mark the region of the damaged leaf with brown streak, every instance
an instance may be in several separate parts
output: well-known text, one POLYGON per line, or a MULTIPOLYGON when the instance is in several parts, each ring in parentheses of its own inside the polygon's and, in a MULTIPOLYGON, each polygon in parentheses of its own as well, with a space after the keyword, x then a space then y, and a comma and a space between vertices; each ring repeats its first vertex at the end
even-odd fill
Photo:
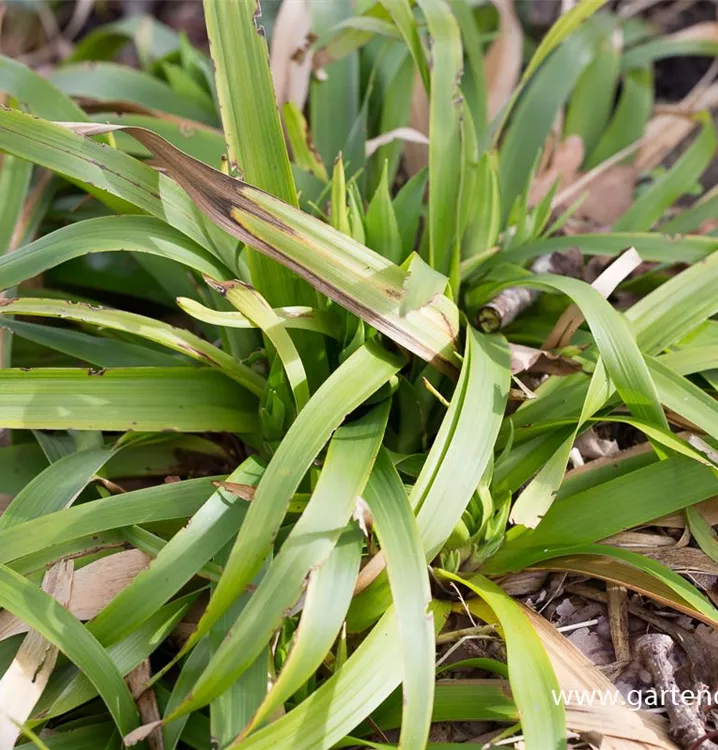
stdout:
MULTIPOLYGON (((185 154, 152 132, 143 129, 128 127, 123 128, 148 148, 170 176, 184 188, 197 205, 215 224, 256 250, 278 261, 306 280, 320 292, 355 314, 405 348, 441 369, 453 373, 459 367, 456 355, 456 338, 458 334, 458 310, 446 296, 435 296, 421 308, 400 314, 407 272, 354 240, 317 219, 240 180, 230 178, 185 154)), ((65 124, 65 126, 88 135, 118 129, 122 126, 95 126, 90 130, 84 125, 65 124)))

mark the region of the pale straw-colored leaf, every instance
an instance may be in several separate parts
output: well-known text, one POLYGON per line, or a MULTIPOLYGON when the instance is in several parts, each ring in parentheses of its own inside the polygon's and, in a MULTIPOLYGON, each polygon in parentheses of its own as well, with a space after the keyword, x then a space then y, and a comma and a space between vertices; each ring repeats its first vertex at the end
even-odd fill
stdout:
POLYGON ((270 56, 270 67, 279 109, 288 101, 293 102, 302 110, 307 98, 312 68, 311 29, 311 14, 308 0, 283 0, 275 21, 272 38, 270 56))
MULTIPOLYGON (((33 709, 43 692, 54 669, 58 652, 57 647, 48 642, 36 631, 30 630, 9 667, 0 680, 0 748, 12 748, 20 735, 21 729, 30 716, 33 709)), ((45 574, 42 585, 43 590, 52 596, 65 607, 70 600, 73 581, 73 561, 62 561, 52 566, 45 574)))

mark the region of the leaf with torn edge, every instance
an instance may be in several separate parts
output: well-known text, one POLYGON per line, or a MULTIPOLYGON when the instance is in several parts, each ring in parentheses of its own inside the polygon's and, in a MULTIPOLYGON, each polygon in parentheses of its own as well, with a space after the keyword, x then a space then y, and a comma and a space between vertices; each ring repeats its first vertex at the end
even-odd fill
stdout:
POLYGON ((430 266, 416 253, 412 253, 402 266, 408 273, 404 282, 404 294, 400 307, 400 316, 406 316, 411 310, 417 310, 430 303, 436 295, 443 295, 449 282, 448 278, 430 266))

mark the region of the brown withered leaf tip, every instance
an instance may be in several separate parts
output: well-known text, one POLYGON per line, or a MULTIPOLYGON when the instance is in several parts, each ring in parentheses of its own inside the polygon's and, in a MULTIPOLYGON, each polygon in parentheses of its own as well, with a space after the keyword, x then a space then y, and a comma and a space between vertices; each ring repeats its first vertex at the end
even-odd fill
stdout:
POLYGON ((213 486, 224 489, 236 496, 247 501, 252 501, 256 492, 256 487, 248 485, 225 481, 212 481, 213 486))

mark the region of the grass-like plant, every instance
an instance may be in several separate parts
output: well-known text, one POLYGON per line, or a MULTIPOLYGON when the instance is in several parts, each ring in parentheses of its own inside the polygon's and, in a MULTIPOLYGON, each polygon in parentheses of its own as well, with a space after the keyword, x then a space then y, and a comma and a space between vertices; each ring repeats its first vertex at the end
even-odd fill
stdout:
POLYGON ((25 733, 29 747, 120 748, 123 740, 164 747, 318 750, 336 746, 427 748, 432 721, 500 721, 531 750, 565 748, 568 730, 669 746, 665 726, 618 706, 577 712, 555 700, 558 690, 611 685, 552 628, 501 588, 508 574, 529 570, 576 573, 624 587, 715 626, 718 611, 687 579, 651 558, 603 540, 681 510, 703 552, 717 558, 712 529, 696 505, 716 494, 718 334, 718 238, 695 232, 718 208, 712 193, 680 213, 673 206, 697 181, 715 154, 716 138, 710 117, 677 115, 699 134, 673 166, 652 176, 598 231, 566 232, 601 175, 629 170, 637 151, 664 132, 653 116, 653 61, 676 54, 716 55, 718 45, 702 36, 654 37, 644 25, 599 11, 603 0, 584 0, 560 18, 522 65, 520 29, 509 2, 477 7, 467 0, 289 3, 275 25, 292 52, 274 58, 277 99, 255 0, 204 0, 212 60, 156 21, 135 18, 95 29, 47 79, 8 58, 0 58, 0 85, 9 106, 0 110, 0 246, 1 327, 0 424, 13 438, 0 452, 0 607, 0 745, 25 733), (483 659, 463 666, 497 674, 495 679, 452 680, 436 653, 468 633, 505 640, 507 663, 483 659), (625 424, 649 442, 567 473, 574 443, 598 424, 625 424), (558 271, 550 254, 575 246, 585 255, 618 258, 593 284, 558 271), (106 61, 134 38, 142 70, 106 61), (631 304, 620 310, 607 298, 631 271, 631 304), (571 178, 553 165, 572 143, 581 149, 571 178), (520 300, 535 304, 515 318, 520 300))

